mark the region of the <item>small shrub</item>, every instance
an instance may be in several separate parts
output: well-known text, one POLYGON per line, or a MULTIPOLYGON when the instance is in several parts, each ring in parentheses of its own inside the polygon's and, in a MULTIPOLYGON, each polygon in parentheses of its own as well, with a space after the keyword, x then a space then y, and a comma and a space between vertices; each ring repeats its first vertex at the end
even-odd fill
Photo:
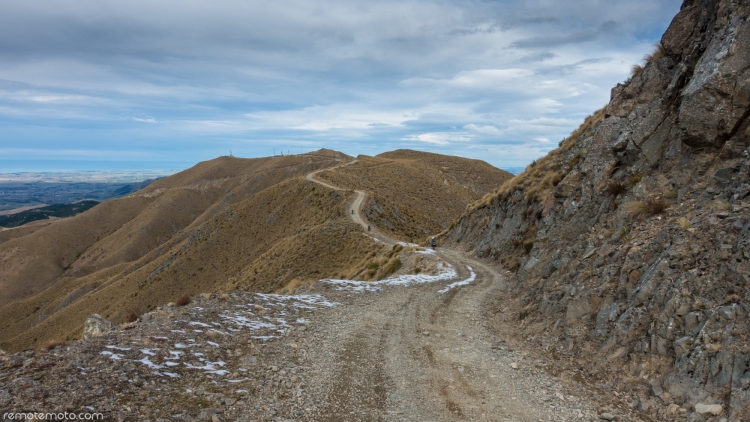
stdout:
MULTIPOLYGON (((294 293, 295 289, 296 289, 304 284, 302 281, 296 278, 291 279, 286 285, 277 291, 277 293, 284 294, 290 294, 294 293)), ((228 293, 224 293, 218 296, 218 301, 227 301, 230 297, 228 293)), ((344 277, 341 274, 340 277, 344 277)))
POLYGON ((733 209, 732 208, 731 204, 725 201, 718 200, 708 204, 708 208, 711 210, 716 211, 730 211, 733 209))
POLYGON ((632 78, 636 77, 642 73, 644 69, 644 67, 643 66, 639 64, 636 64, 632 66, 631 71, 631 76, 632 78))
POLYGON ((654 45, 654 49, 650 54, 645 55, 643 59, 645 63, 650 63, 666 56, 666 51, 664 47, 659 43, 654 45))
POLYGON ((646 205, 650 214, 660 214, 664 212, 669 206, 669 204, 663 196, 659 195, 660 196, 651 197, 647 198, 645 202, 646 205))
POLYGON ((631 228, 627 226, 623 226, 620 231, 620 235, 623 242, 626 242, 630 240, 630 234, 631 228))
POLYGON ((512 272, 516 272, 520 267, 520 260, 516 257, 510 257, 506 258, 501 261, 506 268, 510 271, 512 272))
POLYGON ((422 268, 420 267, 415 267, 414 270, 414 274, 420 274, 422 272, 422 268))
POLYGON ((523 247, 526 254, 529 254, 533 248, 534 243, 534 239, 525 239, 523 243, 523 247))
POLYGON ((402 263, 400 259, 394 258, 387 263, 382 269, 381 275, 382 279, 391 275, 397 271, 402 267, 402 263))
POLYGON ((626 185, 620 182, 612 180, 608 180, 606 188, 607 192, 612 196, 616 196, 625 193, 627 189, 626 185))
POLYGON ((670 199, 676 199, 678 196, 678 191, 675 189, 670 189, 664 194, 665 198, 670 199))
POLYGON ((633 186, 639 183, 643 178, 643 174, 635 174, 631 176, 630 176, 628 180, 628 183, 632 186, 633 186))
POLYGON ((131 310, 126 316, 125 320, 128 323, 136 322, 138 319, 142 314, 141 312, 135 310, 131 310))
POLYGON ((648 212, 648 206, 644 202, 640 201, 634 201, 628 203, 623 206, 623 210, 628 216, 633 217, 640 215, 647 214, 648 212))
POLYGON ((189 295, 183 295, 176 300, 175 305, 179 307, 184 306, 192 302, 189 295))
POLYGON ((47 350, 52 350, 58 347, 64 346, 67 343, 55 340, 51 340, 46 344, 44 348, 47 350))
POLYGON ((635 201, 624 205, 623 209, 629 216, 634 217, 652 214, 661 214, 668 208, 669 204, 662 196, 648 197, 645 201, 635 201))
POLYGON ((680 217, 677 221, 677 223, 681 228, 686 230, 690 228, 691 226, 691 224, 689 220, 685 217, 680 217))

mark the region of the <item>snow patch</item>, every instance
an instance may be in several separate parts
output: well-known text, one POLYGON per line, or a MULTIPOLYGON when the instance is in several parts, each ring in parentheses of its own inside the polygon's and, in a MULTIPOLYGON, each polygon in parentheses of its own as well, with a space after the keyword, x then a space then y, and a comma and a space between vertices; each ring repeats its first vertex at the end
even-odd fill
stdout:
POLYGON ((433 275, 419 274, 403 275, 372 282, 334 279, 320 280, 323 282, 337 286, 335 290, 351 291, 355 293, 369 292, 373 292, 381 290, 383 286, 402 286, 406 287, 417 284, 431 283, 441 281, 449 280, 457 276, 455 269, 450 265, 441 264, 438 265, 438 275, 433 275))
POLYGON ((452 283, 437 292, 442 294, 446 293, 454 288, 470 284, 472 282, 476 279, 476 275, 471 267, 467 265, 470 275, 467 279, 460 281, 452 283))
POLYGON ((104 351, 100 352, 101 355, 105 355, 109 356, 110 359, 116 361, 121 360, 122 356, 123 357, 125 356, 121 354, 117 354, 109 351, 104 351))
POLYGON ((150 369, 160 369, 164 367, 162 365, 158 365, 150 361, 149 357, 145 357, 140 360, 134 361, 141 363, 145 365, 150 369))

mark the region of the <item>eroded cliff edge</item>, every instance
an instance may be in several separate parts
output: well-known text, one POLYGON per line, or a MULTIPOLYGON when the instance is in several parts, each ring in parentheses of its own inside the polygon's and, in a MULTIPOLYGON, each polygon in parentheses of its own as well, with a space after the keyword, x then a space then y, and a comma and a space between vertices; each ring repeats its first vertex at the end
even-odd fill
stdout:
POLYGON ((748 420, 750 416, 750 190, 750 4, 740 0, 685 0, 649 62, 629 80, 613 89, 610 104, 592 116, 555 150, 473 206, 441 238, 442 244, 465 249, 478 258, 496 262, 517 273, 511 291, 522 336, 560 359, 575 362, 587 375, 600 378, 604 385, 630 389, 639 398, 634 405, 660 419, 676 418, 748 420), (697 405, 714 405, 710 412, 697 405))

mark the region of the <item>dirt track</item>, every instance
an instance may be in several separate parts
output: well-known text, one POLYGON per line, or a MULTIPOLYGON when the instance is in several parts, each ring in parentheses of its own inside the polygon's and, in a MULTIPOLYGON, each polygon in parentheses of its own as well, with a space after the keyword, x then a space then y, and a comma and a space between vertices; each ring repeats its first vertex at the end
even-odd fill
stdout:
MULTIPOLYGON (((438 249, 438 256, 458 270, 458 280, 466 280, 472 271, 477 274, 474 282, 442 294, 438 292, 447 282, 388 288, 375 293, 357 294, 335 292, 344 296, 338 300, 349 305, 332 312, 327 318, 327 331, 311 349, 320 385, 317 401, 322 404, 313 420, 348 421, 403 420, 415 421, 468 420, 513 421, 580 420, 598 420, 599 406, 585 397, 591 394, 584 386, 570 381, 564 382, 535 368, 534 359, 522 351, 514 351, 487 328, 482 314, 488 298, 502 295, 505 287, 504 277, 488 267, 453 251, 438 249)), ((357 196, 346 211, 351 219, 366 228, 367 223, 359 210, 367 194, 357 190, 357 196)), ((329 188, 340 189, 315 179, 313 172, 306 178, 329 188)), ((397 243, 376 231, 378 240, 391 244, 397 243)))

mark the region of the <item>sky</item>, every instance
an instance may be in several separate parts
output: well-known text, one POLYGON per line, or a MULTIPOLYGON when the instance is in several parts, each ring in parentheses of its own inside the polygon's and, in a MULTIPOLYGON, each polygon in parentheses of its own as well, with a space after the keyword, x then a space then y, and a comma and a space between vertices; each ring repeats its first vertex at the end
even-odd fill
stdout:
POLYGON ((0 2, 0 172, 25 171, 159 169, 182 168, 223 155, 257 157, 330 148, 355 156, 405 148, 480 159, 500 168, 519 169, 554 148, 590 114, 608 103, 611 87, 627 79, 631 67, 652 50, 680 6, 681 0, 653 0, 375 1, 348 0, 196 1, 25 0, 0 2))

